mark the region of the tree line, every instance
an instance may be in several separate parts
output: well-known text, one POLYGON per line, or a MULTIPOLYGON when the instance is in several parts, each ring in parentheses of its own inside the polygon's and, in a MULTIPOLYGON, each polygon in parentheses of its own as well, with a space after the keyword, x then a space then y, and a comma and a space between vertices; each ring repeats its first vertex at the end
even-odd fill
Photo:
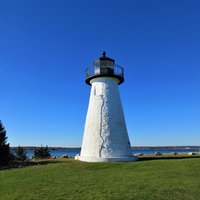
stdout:
MULTIPOLYGON (((10 162, 15 161, 25 161, 27 158, 27 152, 24 148, 20 146, 15 149, 15 151, 12 151, 9 144, 7 141, 6 130, 1 120, 0 121, 0 167, 8 165, 10 162)), ((34 156, 32 157, 41 159, 46 158, 50 158, 51 156, 50 152, 49 151, 48 146, 44 147, 43 146, 36 148, 34 151, 34 156)))

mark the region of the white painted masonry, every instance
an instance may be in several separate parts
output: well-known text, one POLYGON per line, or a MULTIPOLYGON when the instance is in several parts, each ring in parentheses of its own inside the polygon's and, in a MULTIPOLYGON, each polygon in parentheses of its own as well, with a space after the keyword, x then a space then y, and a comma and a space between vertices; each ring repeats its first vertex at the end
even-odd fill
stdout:
POLYGON ((124 114, 122 106, 119 92, 118 87, 118 79, 113 78, 109 77, 99 77, 91 80, 90 82, 92 85, 89 104, 86 120, 84 133, 82 145, 81 154, 76 159, 83 161, 92 162, 97 162, 120 161, 134 161, 136 158, 132 154, 125 121, 124 114))

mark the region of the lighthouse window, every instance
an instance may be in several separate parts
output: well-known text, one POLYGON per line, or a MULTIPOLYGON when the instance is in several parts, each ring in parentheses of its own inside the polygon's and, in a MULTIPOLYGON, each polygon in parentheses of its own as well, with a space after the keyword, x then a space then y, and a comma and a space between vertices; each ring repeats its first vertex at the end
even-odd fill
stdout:
POLYGON ((112 61, 108 61, 108 67, 110 68, 114 68, 114 63, 112 61))
POLYGON ((107 67, 107 61, 101 61, 101 67, 107 67))

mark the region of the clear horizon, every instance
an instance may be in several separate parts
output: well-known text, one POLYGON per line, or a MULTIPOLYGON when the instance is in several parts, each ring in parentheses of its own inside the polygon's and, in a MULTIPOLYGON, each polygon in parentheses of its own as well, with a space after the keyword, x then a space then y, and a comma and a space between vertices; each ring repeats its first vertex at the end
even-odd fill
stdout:
POLYGON ((116 63, 124 67, 125 73, 125 82, 119 86, 131 146, 200 146, 200 25, 200 1, 164 1, 149 0, 139 1, 119 0, 83 1, 79 0, 75 1, 37 1, 9 0, 0 2, 0 71, 1 75, 0 82, 1 87, 0 110, 0 117, 7 131, 8 143, 12 146, 57 146, 66 147, 81 146, 90 92, 90 87, 85 84, 85 68, 91 64, 93 60, 101 56, 103 50, 107 51, 107 56, 115 59, 116 63))

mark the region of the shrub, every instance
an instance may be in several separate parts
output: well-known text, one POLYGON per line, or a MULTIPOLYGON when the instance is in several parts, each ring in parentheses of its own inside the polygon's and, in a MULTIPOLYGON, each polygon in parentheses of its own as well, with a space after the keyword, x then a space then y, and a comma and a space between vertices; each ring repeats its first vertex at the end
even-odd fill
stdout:
POLYGON ((15 151, 16 157, 16 159, 22 161, 26 160, 27 156, 26 157, 27 152, 23 147, 19 146, 15 151))
POLYGON ((34 154, 35 158, 47 158, 51 157, 51 155, 49 151, 48 146, 44 147, 41 146, 41 147, 35 149, 34 154))

